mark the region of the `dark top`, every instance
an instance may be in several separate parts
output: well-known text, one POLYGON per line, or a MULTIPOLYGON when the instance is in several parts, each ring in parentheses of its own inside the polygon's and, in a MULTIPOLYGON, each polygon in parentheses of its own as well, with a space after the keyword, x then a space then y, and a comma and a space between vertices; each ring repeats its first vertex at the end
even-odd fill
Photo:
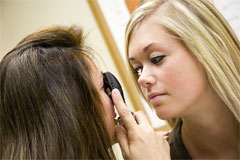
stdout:
POLYGON ((182 139, 181 132, 182 121, 179 122, 179 123, 170 134, 169 136, 169 140, 168 140, 170 147, 170 151, 171 159, 190 159, 190 160, 192 159, 189 154, 183 143, 182 139))

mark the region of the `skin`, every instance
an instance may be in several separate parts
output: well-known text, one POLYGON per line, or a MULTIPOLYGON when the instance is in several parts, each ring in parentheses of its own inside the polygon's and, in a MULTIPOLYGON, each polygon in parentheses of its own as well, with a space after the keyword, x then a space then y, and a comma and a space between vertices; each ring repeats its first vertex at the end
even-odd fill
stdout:
POLYGON ((123 101, 119 91, 115 88, 112 92, 112 97, 117 110, 125 126, 123 127, 117 124, 116 129, 117 139, 120 145, 124 159, 134 159, 132 160, 143 159, 154 160, 159 159, 170 160, 170 150, 168 142, 164 139, 164 133, 154 131, 144 113, 140 111, 135 112, 133 116, 131 112, 128 108, 123 101))
POLYGON ((93 81, 101 97, 101 101, 102 100, 106 115, 106 122, 108 130, 112 144, 116 143, 115 126, 115 124, 114 119, 116 114, 115 113, 114 106, 111 100, 104 90, 103 85, 103 74, 101 70, 94 64, 91 62, 90 62, 92 70, 92 76, 95 77, 93 81), (96 77, 97 74, 97 78, 96 77), (97 81, 95 80, 97 79, 97 81))
POLYGON ((170 37, 167 33, 162 32, 162 28, 157 25, 151 26, 151 22, 144 24, 133 34, 129 48, 129 56, 130 62, 133 68, 139 71, 140 70, 138 82, 144 95, 150 102, 155 109, 159 117, 165 119, 182 116, 183 115, 190 114, 193 105, 197 105, 205 100, 211 93, 208 91, 207 82, 203 72, 192 56, 188 53, 187 49, 183 47, 181 43, 175 39, 170 37), (155 64, 150 61, 159 57, 164 56, 164 58, 155 64), (149 99, 147 96, 155 93, 159 96, 149 99), (149 32, 149 27, 151 27, 152 32, 149 32), (140 37, 135 35, 141 35, 141 39, 140 37))
POLYGON ((138 76, 138 83, 144 95, 149 101, 156 111, 158 118, 165 119, 181 117, 183 122, 182 129, 182 136, 184 144, 192 158, 239 158, 239 124, 227 107, 208 82, 207 78, 204 71, 201 66, 191 54, 181 41, 173 37, 160 26, 153 17, 161 13, 161 9, 160 9, 141 24, 133 33, 130 40, 129 49, 129 61, 132 66, 137 72, 138 76), (154 98, 148 97, 153 93, 158 94, 154 98))
POLYGON ((144 113, 140 111, 139 112, 135 112, 133 117, 132 113, 124 102, 118 90, 114 89, 112 93, 112 97, 116 108, 125 126, 125 129, 123 126, 117 125, 114 120, 116 114, 115 113, 114 106, 111 100, 104 90, 103 85, 103 75, 101 70, 90 61, 90 63, 92 70, 92 75, 93 77, 97 76, 98 81, 93 81, 100 94, 106 113, 106 123, 108 128, 109 134, 111 138, 112 144, 119 143, 122 151, 123 157, 126 159, 142 159, 145 157, 150 160, 160 159, 164 159, 166 160, 170 159, 170 150, 169 145, 166 139, 168 139, 168 132, 155 132, 144 113))

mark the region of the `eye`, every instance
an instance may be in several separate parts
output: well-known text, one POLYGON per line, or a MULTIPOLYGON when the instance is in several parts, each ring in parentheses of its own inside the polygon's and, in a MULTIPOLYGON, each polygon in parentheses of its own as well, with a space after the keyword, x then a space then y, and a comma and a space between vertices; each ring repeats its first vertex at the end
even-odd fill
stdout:
POLYGON ((134 68, 134 73, 138 75, 139 77, 141 75, 142 71, 142 67, 138 67, 134 68))
POLYGON ((160 62, 165 56, 163 55, 161 56, 157 56, 150 59, 153 64, 156 64, 160 62))

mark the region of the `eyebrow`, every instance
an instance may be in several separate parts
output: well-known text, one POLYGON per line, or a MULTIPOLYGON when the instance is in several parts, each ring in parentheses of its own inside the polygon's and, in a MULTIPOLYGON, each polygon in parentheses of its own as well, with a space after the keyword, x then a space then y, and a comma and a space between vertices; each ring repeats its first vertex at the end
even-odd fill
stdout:
MULTIPOLYGON (((142 49, 142 53, 149 53, 151 51, 152 47, 158 46, 156 47, 160 50, 164 50, 163 47, 161 47, 159 43, 151 43, 149 44, 142 49)), ((132 61, 136 60, 134 59, 136 58, 131 57, 127 60, 132 61)))
POLYGON ((145 53, 148 53, 152 46, 156 45, 158 43, 152 43, 148 44, 148 45, 144 47, 142 51, 145 53))

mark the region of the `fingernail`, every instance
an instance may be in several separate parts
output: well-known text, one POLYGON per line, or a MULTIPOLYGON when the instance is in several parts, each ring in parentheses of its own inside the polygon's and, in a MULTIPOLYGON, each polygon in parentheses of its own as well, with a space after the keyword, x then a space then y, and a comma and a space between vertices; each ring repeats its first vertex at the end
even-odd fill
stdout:
POLYGON ((113 93, 116 97, 117 96, 120 94, 118 90, 119 89, 113 89, 112 91, 112 95, 113 93))

